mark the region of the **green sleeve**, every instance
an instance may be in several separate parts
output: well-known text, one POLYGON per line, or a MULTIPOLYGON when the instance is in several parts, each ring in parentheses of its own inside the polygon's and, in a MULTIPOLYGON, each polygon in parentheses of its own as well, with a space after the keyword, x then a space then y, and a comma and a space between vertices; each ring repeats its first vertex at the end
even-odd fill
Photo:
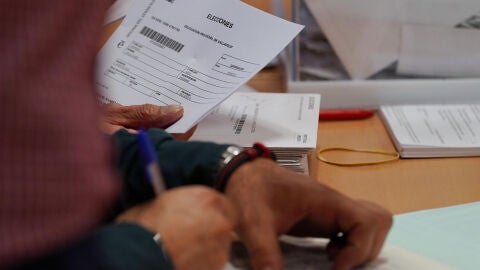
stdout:
POLYGON ((79 250, 93 250, 97 251, 91 254, 97 258, 89 262, 88 258, 75 258, 78 254, 82 255, 84 252, 72 252, 67 261, 71 262, 75 262, 77 269, 113 269, 117 270, 140 269, 150 269, 173 270, 173 267, 164 251, 162 246, 153 240, 154 234, 140 226, 133 224, 124 223, 107 226, 100 229, 90 238, 86 240, 84 244, 80 246, 79 250), (85 267, 79 267, 83 260, 85 267))
POLYGON ((135 224, 122 223, 106 226, 99 229, 89 236, 69 247, 64 248, 60 253, 37 260, 15 268, 13 269, 22 270, 39 269, 62 270, 68 269, 71 270, 129 270, 133 269, 156 270, 173 270, 174 268, 171 263, 161 244, 153 240, 153 233, 135 224))
MULTIPOLYGON (((164 131, 159 129, 149 129, 147 132, 153 143, 158 156, 158 160, 167 188, 171 188, 186 185, 199 184, 213 187, 216 181, 218 164, 222 154, 228 146, 204 142, 187 142, 174 139, 171 135, 164 131)), ((116 145, 118 161, 118 167, 123 178, 124 188, 122 195, 122 205, 124 209, 150 199, 154 196, 152 188, 145 175, 141 160, 139 156, 137 144, 137 135, 128 133, 125 129, 114 134, 116 145)))

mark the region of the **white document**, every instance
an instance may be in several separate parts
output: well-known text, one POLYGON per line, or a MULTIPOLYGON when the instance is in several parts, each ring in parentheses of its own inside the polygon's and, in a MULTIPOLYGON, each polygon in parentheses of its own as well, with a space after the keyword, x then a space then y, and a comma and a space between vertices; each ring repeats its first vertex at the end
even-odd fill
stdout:
POLYGON ((183 133, 187 131, 238 88, 252 77, 272 59, 296 36, 303 26, 289 22, 254 8, 240 1, 232 0, 138 0, 131 7, 123 22, 99 53, 98 58, 97 82, 102 100, 127 105, 150 103, 160 105, 178 104, 184 107, 184 116, 166 131, 173 133, 183 133))
MULTIPOLYGON (((333 262, 328 259, 325 249, 328 242, 328 239, 312 238, 299 238, 287 236, 280 236, 281 246, 284 256, 284 264, 285 270, 305 270, 334 269, 333 262)), ((385 244, 382 251, 376 260, 366 265, 354 269, 373 270, 409 270, 413 269, 444 270, 451 270, 456 269, 424 256, 419 255, 408 250, 389 244, 385 244)), ((233 255, 231 261, 223 270, 248 270, 253 269, 249 261, 246 252, 241 249, 238 244, 234 244, 233 249, 233 255)))
POLYGON ((199 124, 190 140, 211 141, 219 143, 235 144, 246 147, 250 146, 255 142, 260 142, 273 149, 312 149, 316 147, 317 139, 318 118, 320 106, 320 94, 257 93, 237 92, 227 99, 199 124))
POLYGON ((349 0, 305 0, 313 15, 328 38, 352 79, 366 79, 398 60, 401 38, 401 29, 404 24, 420 24, 455 27, 469 18, 480 10, 480 1, 473 0, 349 0))
MULTIPOLYGON (((386 243, 407 249, 422 256, 428 257, 462 270, 476 270, 480 269, 480 235, 479 231, 480 225, 480 202, 476 202, 466 204, 409 213, 394 216, 394 224, 386 243)), ((414 268, 417 269, 435 269, 433 268, 414 268)))
POLYGON ((249 147, 256 142, 261 142, 271 149, 276 156, 278 163, 287 168, 300 173, 308 174, 308 152, 316 147, 318 124, 318 118, 320 106, 320 95, 316 94, 259 93, 251 92, 236 92, 222 103, 213 112, 200 122, 190 140, 205 141, 210 141, 218 143, 235 144, 244 147, 249 147))
POLYGON ((453 28, 446 26, 412 25, 404 25, 402 28, 402 37, 397 73, 404 75, 411 75, 429 77, 445 77, 476 78, 480 77, 480 31, 471 29, 453 28))
POLYGON ((382 117, 387 128, 390 133, 395 144, 402 157, 437 157, 460 156, 473 156, 480 155, 480 104, 472 104, 470 105, 414 105, 392 106, 381 106, 380 111, 382 117))

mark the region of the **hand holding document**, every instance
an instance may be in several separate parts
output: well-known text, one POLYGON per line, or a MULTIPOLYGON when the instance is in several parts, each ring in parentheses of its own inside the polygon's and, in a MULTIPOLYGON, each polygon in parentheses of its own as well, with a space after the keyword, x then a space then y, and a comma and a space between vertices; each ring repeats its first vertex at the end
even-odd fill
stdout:
POLYGON ((259 71, 285 47, 298 33, 303 27, 258 10, 240 1, 232 0, 194 0, 190 1, 138 0, 131 7, 123 22, 98 54, 97 83, 102 101, 129 105, 149 103, 160 105, 176 104, 184 106, 184 117, 166 130, 172 133, 184 133, 196 124, 214 108, 259 71))
MULTIPOLYGON (((445 29, 453 29, 457 27, 467 27, 471 29, 478 29, 477 17, 476 13, 480 11, 480 2, 475 0, 361 0, 304 0, 352 79, 366 79, 381 71, 406 55, 406 50, 401 47, 410 44, 428 46, 434 51, 438 46, 444 52, 445 46, 449 45, 449 51, 455 50, 463 56, 467 54, 474 56, 478 55, 478 50, 470 49, 466 52, 460 52, 466 47, 470 48, 478 44, 480 32, 474 30, 458 39, 457 31, 447 31, 441 35, 441 40, 439 35, 425 43, 425 36, 402 35, 402 30, 405 25, 415 28, 419 28, 427 26, 445 29)), ((472 73, 471 67, 478 71, 478 61, 471 61, 466 68, 462 61, 449 61, 444 59, 454 59, 455 55, 444 55, 441 65, 449 66, 439 73, 427 74, 432 76, 465 77, 470 77, 472 73), (458 63, 462 64, 467 73, 461 73, 455 70, 458 63), (456 72, 445 72, 445 70, 454 71, 456 72)), ((415 61, 432 60, 427 58, 419 58, 414 54, 408 59, 415 61)), ((407 71, 404 66, 401 73, 411 75, 416 72, 407 71)), ((479 72, 475 72, 474 76, 480 76, 479 72)), ((420 62, 417 66, 422 66, 420 62)))

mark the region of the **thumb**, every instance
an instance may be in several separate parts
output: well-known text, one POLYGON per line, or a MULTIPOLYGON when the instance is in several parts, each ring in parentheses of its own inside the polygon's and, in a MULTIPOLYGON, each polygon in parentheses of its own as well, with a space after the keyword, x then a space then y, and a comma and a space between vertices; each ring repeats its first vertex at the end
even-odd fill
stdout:
POLYGON ((120 125, 129 128, 149 128, 153 127, 160 128, 164 128, 174 123, 183 116, 183 107, 178 105, 158 106, 150 104, 142 104, 144 105, 122 106, 115 105, 106 107, 106 111, 105 116, 110 124, 120 125))
POLYGON ((244 230, 239 232, 240 237, 247 248, 254 269, 259 270, 278 270, 283 269, 283 259, 278 239, 274 231, 275 231, 273 227, 265 226, 263 222, 256 226, 248 226, 244 230))

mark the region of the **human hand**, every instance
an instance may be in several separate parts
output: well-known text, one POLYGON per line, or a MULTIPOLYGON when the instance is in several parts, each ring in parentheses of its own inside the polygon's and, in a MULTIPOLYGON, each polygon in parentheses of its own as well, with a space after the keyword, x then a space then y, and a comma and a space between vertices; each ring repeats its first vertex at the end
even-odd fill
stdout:
POLYGON ((177 188, 167 191, 152 201, 142 205, 131 208, 117 218, 117 222, 133 222, 161 235, 163 244, 175 268, 181 270, 194 268, 201 270, 221 269, 228 262, 231 240, 231 234, 236 221, 236 213, 234 208, 224 196, 206 187, 191 186, 177 188))
POLYGON ((351 199, 330 188, 315 181, 307 176, 296 173, 279 166, 271 160, 260 158, 241 165, 232 175, 225 189, 225 194, 237 208, 239 219, 236 229, 238 234, 248 249, 254 267, 259 270, 268 269, 274 270, 283 269, 283 261, 278 242, 278 236, 286 233, 298 236, 324 237, 331 239, 327 249, 329 256, 334 259, 335 270, 350 269, 368 262, 376 258, 379 254, 392 223, 392 216, 388 211, 370 202, 351 199), (344 243, 340 243, 336 236, 340 233, 344 234, 344 243))
POLYGON ((112 134, 120 129, 124 128, 132 133, 136 133, 136 130, 142 128, 165 128, 177 121, 183 116, 183 107, 178 105, 160 106, 149 104, 127 106, 123 106, 113 103, 111 103, 104 106, 104 118, 101 124, 101 129, 108 134, 112 134))

